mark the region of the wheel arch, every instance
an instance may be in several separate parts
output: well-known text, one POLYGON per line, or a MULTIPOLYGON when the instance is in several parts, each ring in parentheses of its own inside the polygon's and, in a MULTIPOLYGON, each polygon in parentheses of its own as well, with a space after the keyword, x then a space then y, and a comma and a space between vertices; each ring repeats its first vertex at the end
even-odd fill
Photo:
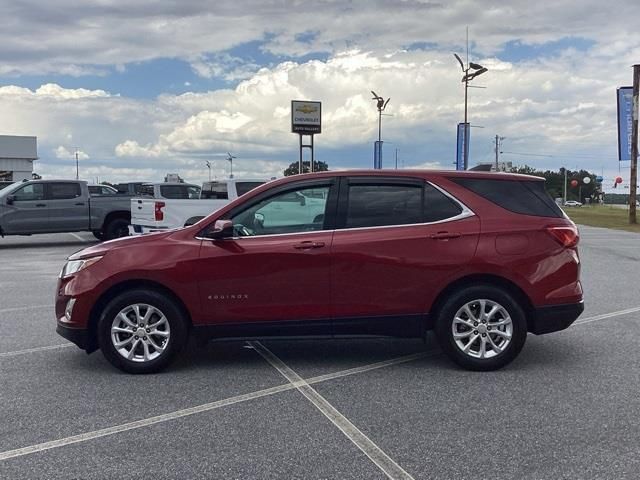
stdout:
POLYGON ((127 211, 123 210, 119 210, 117 211, 113 211, 108 214, 105 218, 102 225, 102 231, 106 231, 107 228, 110 223, 111 222, 116 219, 122 219, 130 223, 131 219, 131 213, 127 211))
POLYGON ((535 311, 530 298, 519 286, 510 280, 498 275, 490 274, 473 274, 458 279, 446 286, 437 296, 433 303, 429 316, 429 323, 428 328, 433 328, 438 318, 439 312, 448 297, 455 291, 472 286, 487 285, 503 289, 512 295, 522 308, 526 316, 527 328, 530 329, 535 311))
POLYGON ((136 289, 143 289, 152 290, 167 296, 173 301, 183 313, 187 322, 188 329, 193 325, 191 313, 182 299, 169 288, 162 284, 152 280, 142 279, 131 279, 116 284, 112 286, 104 292, 100 296, 91 309, 89 317, 88 328, 88 339, 87 352, 90 353, 98 349, 98 341, 97 328, 101 313, 109 302, 120 293, 136 289))

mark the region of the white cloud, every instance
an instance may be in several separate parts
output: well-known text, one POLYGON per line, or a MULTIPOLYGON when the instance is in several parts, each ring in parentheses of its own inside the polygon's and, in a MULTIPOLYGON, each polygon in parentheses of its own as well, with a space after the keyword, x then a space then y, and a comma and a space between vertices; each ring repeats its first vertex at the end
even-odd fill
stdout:
POLYGON ((87 153, 79 149, 74 149, 70 150, 64 146, 58 146, 55 150, 55 154, 56 158, 60 159, 64 159, 75 158, 77 153, 78 160, 87 160, 91 157, 87 153))

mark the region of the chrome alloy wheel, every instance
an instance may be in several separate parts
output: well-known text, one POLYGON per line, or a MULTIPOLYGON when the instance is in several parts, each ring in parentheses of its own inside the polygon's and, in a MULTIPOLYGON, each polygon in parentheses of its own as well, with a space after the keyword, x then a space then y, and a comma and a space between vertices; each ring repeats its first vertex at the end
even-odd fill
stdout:
POLYGON ((504 351, 510 343, 513 333, 513 325, 510 315, 504 307, 495 301, 487 299, 478 299, 469 302, 462 306, 457 312, 452 323, 452 333, 456 346, 465 354, 474 358, 485 359, 495 357, 504 351))
POLYGON ((122 309, 116 316, 111 325, 111 341, 116 351, 123 357, 130 361, 142 363, 151 361, 159 357, 165 350, 170 340, 170 325, 165 315, 157 308, 147 304, 133 304, 122 309))

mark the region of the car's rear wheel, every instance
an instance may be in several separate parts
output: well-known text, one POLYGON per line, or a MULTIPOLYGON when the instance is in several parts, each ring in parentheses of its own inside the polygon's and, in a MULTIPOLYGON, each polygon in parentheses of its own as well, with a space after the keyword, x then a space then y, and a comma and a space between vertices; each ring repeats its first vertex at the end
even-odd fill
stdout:
POLYGON ((183 347, 187 338, 187 324, 184 314, 174 302, 158 292, 151 290, 135 290, 118 295, 109 303, 102 314, 98 327, 100 349, 109 362, 118 368, 129 373, 155 373, 166 367, 183 347))
POLYGON ((452 360, 466 369, 482 371, 499 369, 511 362, 519 353, 524 345, 527 333, 527 325, 525 315, 521 306, 507 291, 489 285, 470 287, 449 296, 440 309, 436 325, 436 334, 443 349, 452 360))
POLYGON ((128 227, 129 223, 126 219, 121 218, 117 218, 110 220, 104 229, 104 240, 110 240, 118 238, 125 237, 129 235, 128 227))

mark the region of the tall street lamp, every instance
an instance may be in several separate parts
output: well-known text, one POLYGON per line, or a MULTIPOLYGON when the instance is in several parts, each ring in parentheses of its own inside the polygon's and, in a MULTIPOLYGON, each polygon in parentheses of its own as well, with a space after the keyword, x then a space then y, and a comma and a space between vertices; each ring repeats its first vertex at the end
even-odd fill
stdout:
POLYGON ((382 113, 386 108, 391 98, 388 98, 385 102, 384 98, 378 95, 373 91, 370 92, 374 95, 373 96, 372 100, 376 100, 376 106, 379 112, 379 116, 378 141, 374 145, 374 169, 382 169, 382 151, 381 128, 381 121, 382 113))
POLYGON ((469 62, 466 68, 461 58, 455 53, 453 54, 458 61, 464 74, 461 81, 465 84, 464 109, 464 128, 465 132, 464 139, 464 169, 467 170, 468 166, 469 134, 469 130, 467 110, 467 103, 469 82, 478 76, 488 71, 488 69, 476 63, 469 62))

